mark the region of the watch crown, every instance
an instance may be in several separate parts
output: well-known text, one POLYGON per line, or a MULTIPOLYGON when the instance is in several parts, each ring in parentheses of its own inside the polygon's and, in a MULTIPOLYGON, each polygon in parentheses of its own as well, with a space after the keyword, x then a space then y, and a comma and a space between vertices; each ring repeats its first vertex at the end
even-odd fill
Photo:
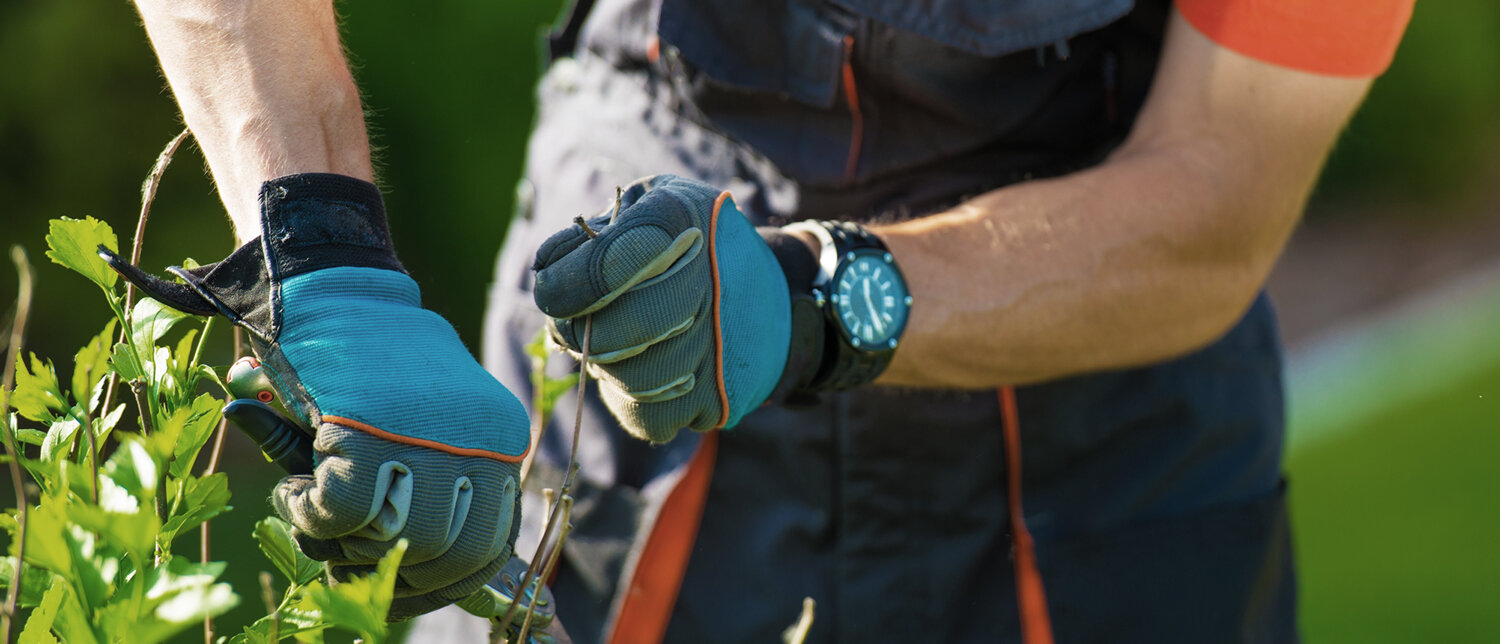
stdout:
POLYGON ((845 261, 852 261, 856 258, 856 254, 852 251, 845 253, 845 261))
POLYGON ((904 298, 904 303, 908 306, 912 305, 913 301, 913 297, 909 295, 904 298))
POLYGON ((888 251, 882 255, 883 260, 887 263, 893 263, 893 257, 888 251))
POLYGON ((851 345, 857 348, 857 347, 861 346, 861 340, 857 336, 851 338, 851 345))
POLYGON ((892 349, 896 348, 898 344, 898 340, 895 338, 891 338, 888 342, 888 348, 892 349))

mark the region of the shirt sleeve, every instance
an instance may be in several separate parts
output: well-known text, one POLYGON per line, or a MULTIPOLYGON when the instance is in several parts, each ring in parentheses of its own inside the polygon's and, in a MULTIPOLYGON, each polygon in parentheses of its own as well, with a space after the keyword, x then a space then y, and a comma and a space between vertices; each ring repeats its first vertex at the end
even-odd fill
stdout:
POLYGON ((1222 46, 1258 60, 1302 71, 1345 77, 1373 77, 1383 72, 1389 65, 1412 13, 1415 0, 1176 0, 1177 9, 1196 29, 1222 46))

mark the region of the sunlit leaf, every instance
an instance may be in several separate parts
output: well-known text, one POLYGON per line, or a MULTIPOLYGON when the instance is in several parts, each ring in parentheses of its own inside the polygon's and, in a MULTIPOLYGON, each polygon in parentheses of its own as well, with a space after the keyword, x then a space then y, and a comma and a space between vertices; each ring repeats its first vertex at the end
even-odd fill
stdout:
POLYGON ((393 596, 396 573, 407 546, 406 540, 402 539, 378 562, 375 573, 330 586, 315 582, 309 585, 304 595, 311 604, 321 611, 324 621, 332 625, 354 631, 369 640, 376 641, 383 640, 386 633, 386 618, 393 596))
POLYGON ((102 444, 121 419, 126 406, 122 404, 117 406, 102 418, 94 421, 97 427, 96 434, 96 444, 102 444))
POLYGON ((38 422, 49 422, 68 408, 51 360, 43 362, 32 353, 30 369, 22 356, 18 355, 15 373, 15 385, 10 397, 10 404, 22 417, 38 422))
POLYGON ((28 619, 24 628, 19 636, 19 641, 23 643, 54 643, 58 641, 52 634, 51 630, 67 590, 66 584, 59 578, 46 591, 41 601, 28 619))
POLYGON ((121 342, 113 346, 109 360, 110 365, 122 380, 131 381, 143 377, 144 371, 139 358, 127 343, 121 342))
POLYGON ((66 457, 70 453, 78 431, 80 424, 76 419, 66 418, 51 423, 41 446, 40 455, 41 459, 46 462, 54 462, 66 457))
MULTIPOLYGON (((67 523, 65 516, 60 510, 58 501, 52 495, 44 495, 39 505, 30 509, 27 519, 25 561, 27 565, 39 567, 70 579, 73 574, 73 564, 66 539, 67 523)), ((10 553, 14 557, 16 541, 12 541, 10 553)))
POLYGON ((309 558, 301 552, 292 536, 290 525, 276 517, 266 517, 255 525, 254 535, 261 549, 283 575, 290 581, 298 585, 306 584, 317 578, 322 572, 321 564, 309 558))
POLYGON ((112 480, 131 495, 141 499, 152 498, 155 492, 158 476, 157 464, 145 446, 136 437, 126 437, 110 456, 101 469, 104 476, 112 480))
POLYGON ((132 337, 136 347, 145 350, 156 345, 157 341, 176 324, 190 315, 168 307, 156 300, 148 297, 142 297, 135 305, 130 314, 132 337))
POLYGON ((231 497, 226 474, 221 472, 206 477, 185 479, 181 502, 177 503, 178 511, 162 527, 157 538, 159 543, 167 545, 181 533, 231 509, 228 503, 231 497))
POLYGON ((52 261, 79 273, 105 290, 111 290, 119 277, 98 255, 98 248, 101 244, 111 251, 118 251, 117 237, 108 224, 91 217, 80 220, 65 217, 51 220, 46 238, 49 249, 46 254, 52 261))
POLYGON ((200 623, 204 617, 222 614, 237 605, 239 598, 228 584, 222 583, 184 590, 158 606, 155 613, 158 618, 171 623, 185 626, 200 623))
POLYGON ((130 512, 107 511, 104 507, 85 504, 76 504, 68 508, 68 516, 76 524, 99 535, 102 540, 133 555, 137 561, 147 560, 151 557, 160 525, 152 504, 140 503, 130 512))
POLYGON ((177 408, 168 417, 164 424, 167 428, 160 433, 165 437, 175 437, 170 445, 172 449, 173 460, 169 469, 171 475, 179 478, 187 476, 191 471, 201 450, 206 443, 220 419, 222 402, 209 394, 202 394, 193 401, 191 405, 177 408))
POLYGON ((107 375, 109 350, 114 341, 116 320, 110 319, 100 334, 95 337, 75 355, 73 372, 71 380, 71 390, 76 401, 89 401, 88 410, 92 414, 96 404, 92 399, 91 393, 95 388, 95 384, 107 375))
POLYGON ((17 440, 23 444, 36 445, 42 445, 47 436, 46 432, 30 428, 23 428, 17 431, 16 436, 17 440))
POLYGON ((54 581, 54 585, 64 585, 65 591, 52 627, 54 632, 58 634, 61 640, 70 644, 94 644, 99 641, 78 596, 71 587, 65 584, 65 580, 59 578, 54 581))
MULTIPOLYGON (((36 606, 43 600, 44 594, 49 587, 54 576, 52 572, 26 564, 23 570, 21 582, 21 591, 17 601, 20 606, 36 606)), ((0 589, 8 589, 14 573, 15 557, 0 557, 0 589)))

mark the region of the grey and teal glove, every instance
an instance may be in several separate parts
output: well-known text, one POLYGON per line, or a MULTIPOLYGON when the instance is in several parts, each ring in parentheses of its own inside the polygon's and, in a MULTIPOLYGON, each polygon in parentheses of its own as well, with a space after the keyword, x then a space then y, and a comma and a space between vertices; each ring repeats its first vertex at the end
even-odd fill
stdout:
POLYGON ((776 255, 736 207, 729 194, 697 181, 666 174, 639 181, 624 191, 617 216, 611 223, 609 210, 589 223, 597 238, 575 225, 552 236, 537 250, 534 296, 555 341, 576 354, 581 348, 586 316, 594 316, 590 350, 591 373, 597 376, 604 401, 629 433, 657 443, 672 439, 680 428, 703 430, 733 427, 744 415, 762 405, 779 385, 787 365, 792 324, 788 282, 776 255))
POLYGON ((315 430, 315 473, 284 478, 271 497, 276 511, 296 528, 303 552, 327 563, 335 580, 366 571, 401 537, 410 541, 399 572, 391 620, 431 611, 468 596, 507 564, 519 525, 518 468, 529 444, 528 418, 519 401, 475 361, 446 320, 421 307, 419 288, 397 261, 388 234, 381 195, 373 184, 340 175, 302 174, 269 181, 261 189, 262 235, 217 264, 191 269, 171 268, 182 284, 151 276, 105 250, 100 251, 115 269, 161 302, 197 315, 222 314, 247 330, 257 354, 290 411, 315 430))

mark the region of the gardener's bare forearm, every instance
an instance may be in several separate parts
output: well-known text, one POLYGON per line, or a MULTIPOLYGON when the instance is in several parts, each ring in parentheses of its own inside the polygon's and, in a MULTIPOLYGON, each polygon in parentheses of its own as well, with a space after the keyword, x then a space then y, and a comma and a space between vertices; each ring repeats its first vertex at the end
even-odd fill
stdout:
POLYGON ((1058 179, 1031 182, 987 193, 941 215, 877 229, 901 262, 917 300, 902 346, 880 383, 920 386, 986 387, 1039 381, 1084 372, 1145 364, 1176 356, 1207 344, 1228 330, 1251 304, 1294 227, 1331 144, 1368 88, 1369 80, 1322 77, 1267 65, 1221 49, 1175 15, 1154 87, 1129 140, 1100 167, 1058 179))
POLYGON ((358 94, 342 52, 331 0, 135 0, 152 43, 187 123, 207 158, 221 196, 242 241, 259 235, 258 188, 264 180, 299 172, 333 172, 370 180, 372 175, 367 138, 358 94))

